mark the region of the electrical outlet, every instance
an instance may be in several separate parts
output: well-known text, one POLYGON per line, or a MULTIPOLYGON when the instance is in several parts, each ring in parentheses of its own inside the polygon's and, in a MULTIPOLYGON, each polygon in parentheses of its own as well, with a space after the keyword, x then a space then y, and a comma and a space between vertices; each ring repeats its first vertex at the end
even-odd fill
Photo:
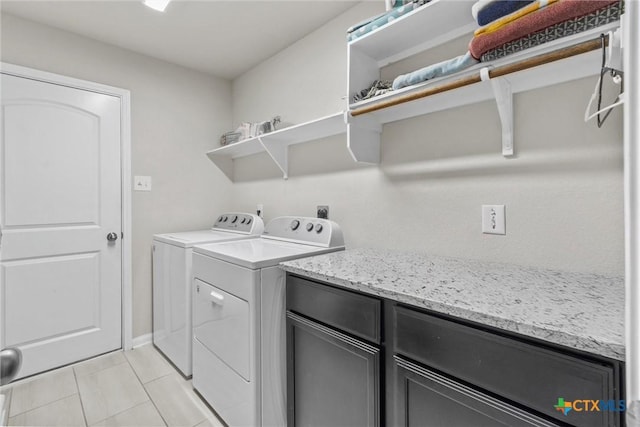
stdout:
POLYGON ((263 218, 264 212, 264 208, 263 204, 258 204, 256 208, 256 215, 261 218, 263 218))
POLYGON ((134 176, 134 191, 151 191, 151 177, 149 176, 134 176))
POLYGON ((327 205, 318 205, 317 208, 317 218, 329 219, 329 206, 327 205))
POLYGON ((505 219, 505 205, 482 205, 482 232, 485 234, 493 234, 504 235, 506 234, 505 219))

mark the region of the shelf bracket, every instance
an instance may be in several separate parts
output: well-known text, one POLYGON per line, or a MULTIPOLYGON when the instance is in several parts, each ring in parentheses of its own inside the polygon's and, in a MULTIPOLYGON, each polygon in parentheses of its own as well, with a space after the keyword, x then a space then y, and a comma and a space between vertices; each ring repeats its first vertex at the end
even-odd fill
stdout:
POLYGON ((345 121, 347 124, 347 143, 348 149, 354 161, 363 163, 376 164, 380 163, 380 136, 382 132, 382 126, 376 118, 368 116, 352 117, 347 110, 345 113, 345 121))
POLYGON ((480 70, 480 76, 482 81, 489 81, 495 98, 502 128, 502 155, 506 157, 514 156, 514 153, 513 96, 511 85, 504 77, 491 78, 489 74, 489 68, 485 67, 480 70))
POLYGON ((283 173, 283 179, 288 180, 288 145, 270 142, 258 136, 259 141, 264 148, 264 149, 283 173))

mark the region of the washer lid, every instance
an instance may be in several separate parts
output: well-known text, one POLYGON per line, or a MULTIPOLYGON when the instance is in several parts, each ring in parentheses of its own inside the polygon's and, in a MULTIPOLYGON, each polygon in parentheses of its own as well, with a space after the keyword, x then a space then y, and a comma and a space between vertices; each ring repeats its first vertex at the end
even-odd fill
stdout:
POLYGON ((154 235, 154 240, 185 248, 193 247, 193 245, 211 242, 220 242, 260 237, 256 235, 243 234, 231 231, 227 231, 208 229, 210 230, 202 230, 182 232, 161 234, 154 235))
POLYGON ((237 241, 232 241, 220 243, 212 243, 200 245, 194 247, 194 252, 215 258, 251 269, 256 269, 278 265, 281 262, 340 250, 344 250, 344 246, 328 247, 321 247, 264 238, 258 238, 249 240, 237 241))

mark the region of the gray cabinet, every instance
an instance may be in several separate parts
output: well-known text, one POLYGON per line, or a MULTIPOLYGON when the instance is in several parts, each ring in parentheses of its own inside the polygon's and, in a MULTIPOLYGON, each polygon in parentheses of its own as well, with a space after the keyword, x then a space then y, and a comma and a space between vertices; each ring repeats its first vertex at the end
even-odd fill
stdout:
POLYGON ((382 300, 289 275, 287 279, 287 407, 288 426, 342 426, 374 427, 381 425, 381 325, 382 300))
MULTIPOLYGON (((395 305, 390 319, 393 323, 394 335, 393 352, 407 359, 488 392, 525 407, 533 413, 537 413, 559 422, 584 427, 614 426, 619 424, 619 413, 612 411, 592 411, 574 410, 565 415, 554 407, 560 397, 568 401, 588 399, 601 401, 618 400, 618 374, 615 363, 585 358, 483 329, 411 308, 395 305)), ((395 408, 402 408, 404 399, 400 389, 395 408)))
POLYGON ((418 365, 404 358, 395 356, 393 360, 395 375, 395 382, 394 387, 398 392, 396 409, 396 421, 393 425, 446 427, 457 426, 489 427, 498 426, 512 427, 521 426, 558 426, 517 408, 418 365))
POLYGON ((622 413, 615 410, 616 403, 623 399, 622 390, 623 366, 621 362, 563 348, 526 337, 356 292, 289 274, 287 278, 287 401, 289 426, 375 426, 383 424, 390 426, 562 426, 591 427, 620 426, 624 424, 622 413), (584 400, 605 402, 612 410, 589 411, 578 408, 565 414, 555 408, 560 398, 568 402, 584 400))
POLYGON ((379 426, 379 391, 380 349, 290 312, 287 316, 288 366, 288 426, 379 426))

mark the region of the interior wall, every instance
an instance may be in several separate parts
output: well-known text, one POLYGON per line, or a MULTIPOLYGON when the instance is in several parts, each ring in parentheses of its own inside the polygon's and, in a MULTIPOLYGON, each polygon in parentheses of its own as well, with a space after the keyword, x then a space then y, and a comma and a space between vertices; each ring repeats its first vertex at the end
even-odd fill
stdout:
POLYGON ((152 192, 132 192, 133 308, 133 338, 151 333, 151 244, 152 234, 210 227, 216 214, 231 209, 229 180, 203 154, 217 145, 217 136, 231 127, 231 86, 230 82, 70 33, 12 16, 3 13, 1 23, 1 61, 127 89, 131 91, 132 175, 148 175, 152 177, 152 192))
MULTIPOLYGON (((583 123, 583 114, 597 77, 593 77, 515 95, 515 159, 502 158, 500 122, 493 100, 388 124, 383 128, 380 166, 354 164, 347 151, 345 135, 293 146, 289 148, 289 180, 284 180, 266 154, 235 160, 235 180, 232 198, 234 206, 242 210, 254 209, 257 203, 264 203, 266 220, 281 215, 314 215, 316 204, 330 204, 330 217, 342 226, 348 248, 381 247, 566 270, 620 275, 624 273, 622 122, 620 111, 615 111, 600 130, 593 122, 583 123), (482 204, 506 204, 506 236, 481 234, 481 208, 482 204)), ((346 53, 345 30, 352 24, 381 11, 377 2, 358 5, 305 38, 233 81, 233 122, 262 120, 279 113, 286 122, 299 123, 344 109, 340 97, 346 93, 346 53)), ((424 54, 383 70, 384 78, 430 64, 424 54)), ((463 53, 467 41, 457 41, 433 53, 437 58, 446 50, 449 57, 463 53)))

